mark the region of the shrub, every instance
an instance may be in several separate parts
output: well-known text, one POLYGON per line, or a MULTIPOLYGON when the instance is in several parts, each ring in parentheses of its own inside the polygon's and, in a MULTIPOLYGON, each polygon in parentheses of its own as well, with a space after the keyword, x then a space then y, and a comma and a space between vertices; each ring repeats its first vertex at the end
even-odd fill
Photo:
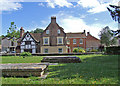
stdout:
POLYGON ((33 55, 29 52, 23 52, 19 55, 22 56, 31 56, 33 55))
POLYGON ((92 49, 91 52, 98 52, 98 50, 96 49, 92 49))
POLYGON ((78 51, 78 48, 74 48, 73 51, 75 53, 79 52, 78 51))
POLYGON ((85 53, 85 50, 81 48, 78 50, 78 52, 83 53, 85 53))
POLYGON ((106 53, 109 54, 120 54, 120 46, 114 46, 110 47, 106 47, 106 53))

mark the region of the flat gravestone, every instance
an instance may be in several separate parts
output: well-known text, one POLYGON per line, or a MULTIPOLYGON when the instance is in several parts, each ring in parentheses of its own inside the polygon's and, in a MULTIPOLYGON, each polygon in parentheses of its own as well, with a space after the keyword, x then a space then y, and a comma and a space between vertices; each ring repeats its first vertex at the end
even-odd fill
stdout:
POLYGON ((2 76, 18 76, 22 77, 27 76, 42 76, 43 75, 45 71, 48 66, 48 64, 34 63, 19 63, 15 64, 0 64, 1 69, 0 67, 1 70, 2 68, 2 76))
POLYGON ((79 57, 73 56, 48 56, 44 57, 41 61, 41 62, 45 62, 56 63, 80 63, 81 61, 79 57))

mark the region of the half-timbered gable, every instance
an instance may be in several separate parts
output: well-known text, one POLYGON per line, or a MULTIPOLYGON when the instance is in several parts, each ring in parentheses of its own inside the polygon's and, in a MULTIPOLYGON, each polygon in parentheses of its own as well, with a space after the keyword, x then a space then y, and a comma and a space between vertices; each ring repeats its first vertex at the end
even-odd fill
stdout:
POLYGON ((26 52, 35 53, 39 53, 39 50, 38 47, 39 49, 38 45, 40 42, 39 38, 40 40, 40 33, 38 34, 34 33, 36 34, 27 32, 26 33, 22 39, 21 40, 21 52, 26 52))

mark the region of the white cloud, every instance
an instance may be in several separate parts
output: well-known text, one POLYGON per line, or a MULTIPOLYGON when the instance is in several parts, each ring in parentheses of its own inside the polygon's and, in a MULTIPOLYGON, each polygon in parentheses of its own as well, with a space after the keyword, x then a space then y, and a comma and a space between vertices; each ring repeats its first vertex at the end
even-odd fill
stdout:
POLYGON ((97 18, 93 19, 96 21, 99 19, 97 18))
POLYGON ((107 11, 107 6, 108 8, 109 4, 118 5, 118 1, 120 0, 79 0, 77 3, 83 7, 85 8, 89 8, 88 12, 93 13, 98 13, 102 12, 107 11))
MULTIPOLYGON (((59 13, 51 15, 49 18, 49 20, 51 16, 56 16, 56 20, 61 27, 63 27, 65 32, 83 32, 83 30, 86 30, 86 32, 89 32, 94 36, 98 38, 99 38, 98 33, 99 35, 100 30, 106 26, 109 26, 111 28, 109 29, 117 30, 118 28, 117 27, 117 23, 113 21, 109 23, 107 23, 103 24, 105 23, 99 23, 95 22, 91 24, 87 24, 84 20, 85 19, 81 19, 83 18, 72 16, 74 15, 67 14, 63 11, 60 11, 59 13)), ((97 17, 96 20, 98 20, 97 17)))
POLYGON ((73 6, 73 4, 68 2, 65 0, 47 0, 48 3, 48 7, 55 8, 56 6, 63 7, 68 7, 68 8, 72 6, 73 6))
POLYGON ((20 3, 10 2, 8 1, 10 0, 1 0, 0 3, 0 11, 8 11, 17 10, 23 7, 22 6, 20 3))
POLYGON ((46 6, 42 3, 37 4, 40 6, 44 6, 42 7, 46 6))

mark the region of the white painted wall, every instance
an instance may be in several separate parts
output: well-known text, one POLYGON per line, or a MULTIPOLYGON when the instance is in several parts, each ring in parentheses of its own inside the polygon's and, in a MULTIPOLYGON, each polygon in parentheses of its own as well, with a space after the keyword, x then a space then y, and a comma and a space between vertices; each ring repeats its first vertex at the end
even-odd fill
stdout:
POLYGON ((32 47, 32 53, 36 53, 36 49, 35 45, 36 47, 35 43, 29 34, 26 34, 25 38, 24 38, 22 43, 20 44, 24 46, 21 46, 21 52, 24 52, 24 49, 31 49, 32 47), (23 41, 31 41, 31 45, 25 45, 25 42, 23 41), (29 35, 28 37, 26 36, 29 35))
POLYGON ((36 49, 32 49, 32 53, 36 53, 36 49))

